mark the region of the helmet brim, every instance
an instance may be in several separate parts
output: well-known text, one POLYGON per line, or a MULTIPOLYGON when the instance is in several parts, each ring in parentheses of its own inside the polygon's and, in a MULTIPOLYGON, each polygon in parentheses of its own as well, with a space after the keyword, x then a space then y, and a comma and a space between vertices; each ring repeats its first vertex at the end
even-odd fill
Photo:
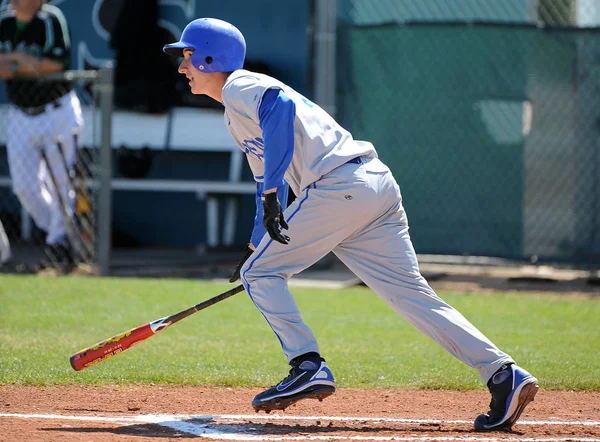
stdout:
POLYGON ((188 49, 192 50, 194 49, 184 42, 180 41, 179 42, 168 44, 164 46, 163 51, 167 54, 171 56, 178 57, 183 57, 183 51, 184 49, 188 49))

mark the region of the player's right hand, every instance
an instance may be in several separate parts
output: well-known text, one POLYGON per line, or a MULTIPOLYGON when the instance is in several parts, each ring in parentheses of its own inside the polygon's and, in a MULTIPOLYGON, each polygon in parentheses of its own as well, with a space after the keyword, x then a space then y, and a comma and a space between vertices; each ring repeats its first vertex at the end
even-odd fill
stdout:
POLYGON ((287 245, 291 239, 288 236, 281 233, 281 228, 288 230, 288 226, 284 219, 281 206, 277 198, 277 194, 274 192, 266 194, 264 192, 262 196, 263 210, 263 224, 272 240, 287 245))
POLYGON ((240 275, 241 269, 244 264, 251 255, 252 255, 253 251, 248 245, 246 248, 245 253, 243 257, 239 263, 238 263, 229 280, 230 284, 240 279, 240 275))

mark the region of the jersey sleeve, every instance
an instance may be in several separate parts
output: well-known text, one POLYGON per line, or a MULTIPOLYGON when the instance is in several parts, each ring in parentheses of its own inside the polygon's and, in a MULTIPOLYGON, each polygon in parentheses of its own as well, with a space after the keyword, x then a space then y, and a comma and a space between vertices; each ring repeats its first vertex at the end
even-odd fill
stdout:
POLYGON ((270 89, 264 94, 259 112, 260 126, 263 133, 264 145, 264 177, 265 189, 270 189, 278 187, 284 183, 283 177, 292 159, 294 151, 294 122, 296 114, 295 103, 281 89, 270 89))
POLYGON ((45 57, 63 64, 66 69, 70 66, 71 54, 71 44, 70 31, 64 15, 61 10, 53 6, 50 16, 50 20, 46 21, 46 40, 42 55, 45 57))

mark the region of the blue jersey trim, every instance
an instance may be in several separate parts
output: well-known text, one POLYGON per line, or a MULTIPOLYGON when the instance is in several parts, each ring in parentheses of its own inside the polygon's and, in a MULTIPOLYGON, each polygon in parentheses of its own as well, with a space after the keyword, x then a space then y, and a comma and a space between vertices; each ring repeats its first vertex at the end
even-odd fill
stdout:
POLYGON ((264 182, 256 182, 256 191, 255 200, 256 210, 253 229, 251 236, 250 242, 256 247, 266 232, 266 229, 263 224, 263 208, 261 196, 263 191, 264 182))
MULTIPOLYGON (((251 291, 250 285, 247 280, 245 276, 246 272, 252 268, 254 264, 264 253, 274 240, 270 239, 265 246, 263 250, 259 252, 257 256, 250 262, 250 264, 246 270, 241 273, 241 279, 248 295, 256 307, 256 303, 253 298, 251 291)), ((306 189, 306 194, 300 202, 297 209, 290 215, 288 221, 291 221, 295 215, 301 208, 303 204, 308 198, 309 189, 316 188, 316 183, 313 183, 310 187, 306 189)), ((275 331, 265 315, 261 311, 261 313, 277 337, 279 341, 281 346, 283 347, 283 343, 279 335, 275 331)))

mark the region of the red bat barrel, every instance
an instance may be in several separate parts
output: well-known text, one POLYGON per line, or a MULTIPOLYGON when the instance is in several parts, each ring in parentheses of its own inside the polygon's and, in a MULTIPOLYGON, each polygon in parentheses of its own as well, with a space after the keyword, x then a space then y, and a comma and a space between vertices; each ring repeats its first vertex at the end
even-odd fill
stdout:
POLYGON ((70 358, 71 366, 77 371, 93 366, 126 350, 136 344, 152 336, 158 332, 187 317, 214 304, 230 297, 244 290, 243 284, 238 286, 189 308, 172 315, 158 319, 152 322, 135 328, 123 333, 114 336, 93 346, 74 354, 70 358))
POLYGON ((95 365, 124 351, 136 344, 155 334, 150 324, 145 324, 100 342, 93 346, 74 354, 70 358, 70 362, 73 369, 79 371, 89 367, 95 365))

